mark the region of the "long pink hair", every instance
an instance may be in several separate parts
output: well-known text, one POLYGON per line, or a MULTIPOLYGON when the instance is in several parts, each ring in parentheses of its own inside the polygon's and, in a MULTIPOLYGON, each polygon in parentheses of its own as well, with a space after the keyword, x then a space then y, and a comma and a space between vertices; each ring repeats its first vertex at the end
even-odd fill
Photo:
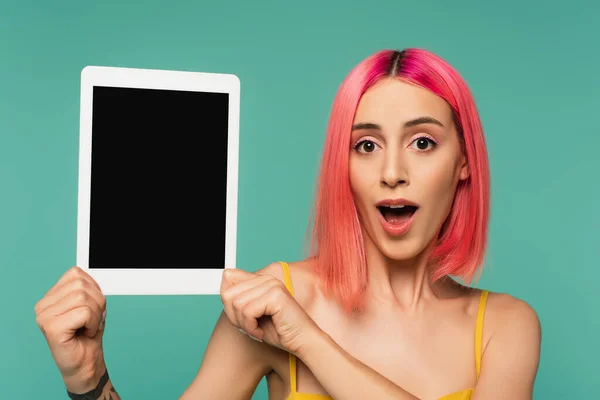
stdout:
POLYGON ((384 50, 367 57, 351 71, 342 83, 334 99, 325 141, 309 233, 310 257, 315 259, 315 273, 324 286, 327 293, 335 297, 347 311, 360 309, 367 282, 367 267, 362 232, 349 181, 349 157, 351 130, 356 109, 363 93, 382 78, 395 77, 429 90, 445 100, 452 109, 455 123, 468 164, 470 174, 468 179, 458 184, 452 208, 440 231, 431 256, 435 269, 432 275, 434 281, 446 276, 458 277, 470 283, 483 262, 486 246, 489 209, 489 167, 483 130, 473 97, 467 85, 456 70, 440 57, 426 50, 411 48, 402 51, 384 50))

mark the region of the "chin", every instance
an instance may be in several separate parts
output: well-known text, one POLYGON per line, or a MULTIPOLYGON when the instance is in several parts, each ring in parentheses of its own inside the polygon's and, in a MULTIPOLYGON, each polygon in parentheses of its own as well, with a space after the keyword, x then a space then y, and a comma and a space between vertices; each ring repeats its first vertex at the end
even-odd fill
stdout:
POLYGON ((384 256, 395 261, 400 261, 409 260, 415 258, 425 250, 425 244, 417 238, 409 239, 396 240, 388 238, 382 238, 380 237, 378 241, 377 246, 384 256))

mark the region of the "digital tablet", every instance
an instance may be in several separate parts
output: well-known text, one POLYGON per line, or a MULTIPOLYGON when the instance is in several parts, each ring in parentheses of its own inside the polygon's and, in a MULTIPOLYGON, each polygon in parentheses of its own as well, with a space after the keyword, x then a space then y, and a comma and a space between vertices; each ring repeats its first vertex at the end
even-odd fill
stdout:
POLYGON ((236 259, 240 82, 236 75, 226 74, 89 66, 81 72, 80 135, 77 239, 77 264, 97 281, 105 295, 145 295, 218 294, 224 268, 235 268, 236 259))

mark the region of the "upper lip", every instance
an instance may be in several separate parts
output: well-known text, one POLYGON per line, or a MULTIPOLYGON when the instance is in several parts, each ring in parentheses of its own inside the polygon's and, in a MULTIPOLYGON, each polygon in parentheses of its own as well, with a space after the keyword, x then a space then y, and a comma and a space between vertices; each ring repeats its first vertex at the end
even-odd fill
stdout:
POLYGON ((417 207, 419 206, 415 203, 409 200, 403 198, 400 198, 396 199, 385 199, 380 201, 375 205, 378 207, 401 206, 412 206, 417 207))

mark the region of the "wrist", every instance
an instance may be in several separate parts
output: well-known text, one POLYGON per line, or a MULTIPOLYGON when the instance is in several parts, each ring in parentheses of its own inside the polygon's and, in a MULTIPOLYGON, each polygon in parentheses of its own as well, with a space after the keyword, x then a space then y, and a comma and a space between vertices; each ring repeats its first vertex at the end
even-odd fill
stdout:
POLYGON ((87 393, 96 389, 101 382, 103 386, 107 383, 101 381, 103 377, 107 375, 107 369, 103 360, 98 362, 73 376, 68 377, 62 376, 67 390, 71 393, 78 394, 87 393))
POLYGON ((323 352, 329 345, 332 341, 330 336, 319 328, 315 326, 306 336, 303 345, 299 347, 298 351, 295 355, 303 361, 307 365, 316 359, 322 359, 323 352))
POLYGON ((94 400, 107 399, 103 395, 110 380, 107 369, 104 373, 95 388, 86 392, 78 392, 74 393, 67 389, 67 394, 70 399, 75 400, 94 400))

